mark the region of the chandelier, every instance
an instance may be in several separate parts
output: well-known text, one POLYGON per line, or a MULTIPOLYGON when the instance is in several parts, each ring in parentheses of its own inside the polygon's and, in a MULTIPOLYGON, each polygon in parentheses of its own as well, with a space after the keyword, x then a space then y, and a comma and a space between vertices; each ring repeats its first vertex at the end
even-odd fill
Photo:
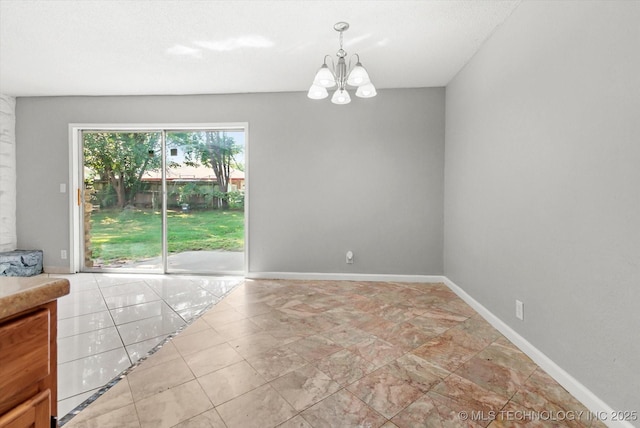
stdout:
POLYGON ((351 98, 346 88, 348 86, 357 87, 355 95, 362 98, 370 98, 377 95, 376 89, 370 80, 368 73, 362 65, 358 54, 354 54, 349 60, 348 65, 346 60, 347 54, 343 49, 343 32, 349 29, 349 24, 345 22, 339 22, 334 25, 334 29, 339 32, 340 49, 336 52, 337 60, 337 64, 330 55, 325 55, 324 62, 316 74, 312 85, 308 92, 308 97, 312 99, 323 99, 328 97, 328 88, 337 87, 330 101, 336 104, 350 104, 351 98), (331 68, 327 64, 327 58, 331 58, 331 68), (352 67, 352 59, 357 58, 355 65, 352 67))

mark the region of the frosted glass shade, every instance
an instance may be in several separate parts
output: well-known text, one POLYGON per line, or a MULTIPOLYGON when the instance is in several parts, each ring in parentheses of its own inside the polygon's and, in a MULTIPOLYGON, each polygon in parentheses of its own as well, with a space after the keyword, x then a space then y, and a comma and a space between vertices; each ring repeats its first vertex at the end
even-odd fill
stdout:
POLYGON ((315 85, 312 85, 308 92, 308 97, 311 99, 317 99, 315 100, 323 99, 328 97, 328 92, 326 88, 320 86, 313 84, 315 85))
POLYGON ((336 85, 336 81, 335 77, 333 73, 326 64, 323 64, 316 74, 313 84, 321 87, 328 88, 332 87, 336 85))
POLYGON ((368 74, 366 70, 359 61, 349 75, 347 80, 347 84, 354 86, 360 86, 369 83, 370 79, 368 74))
POLYGON ((372 83, 368 83, 366 84, 358 87, 356 91, 356 96, 363 98, 369 98, 373 97, 377 95, 376 89, 372 83))
POLYGON ((351 99, 349 94, 346 90, 342 89, 337 89, 339 90, 336 90, 331 100, 334 104, 347 104, 351 102, 351 99))

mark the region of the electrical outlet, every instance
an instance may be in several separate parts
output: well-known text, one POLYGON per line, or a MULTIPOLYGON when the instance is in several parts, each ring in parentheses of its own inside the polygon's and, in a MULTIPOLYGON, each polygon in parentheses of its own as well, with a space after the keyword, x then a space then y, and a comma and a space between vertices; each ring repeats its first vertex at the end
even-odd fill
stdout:
POLYGON ((64 260, 68 259, 67 258, 67 251, 65 250, 61 250, 60 254, 60 258, 64 260))
POLYGON ((518 300, 516 300, 516 317, 521 320, 524 320, 524 305, 522 301, 518 300))
POLYGON ((347 251, 346 256, 346 263, 349 264, 353 264, 354 262, 354 255, 352 251, 347 251))

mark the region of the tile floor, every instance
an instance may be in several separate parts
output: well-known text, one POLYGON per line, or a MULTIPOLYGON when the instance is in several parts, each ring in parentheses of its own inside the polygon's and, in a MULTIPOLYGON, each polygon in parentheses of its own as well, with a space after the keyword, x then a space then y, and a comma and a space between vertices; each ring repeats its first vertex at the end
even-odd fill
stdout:
MULTIPOLYGON (((247 280, 125 376, 107 392, 64 425, 68 428, 103 427, 225 427, 229 428, 274 427, 483 427, 549 426, 600 427, 605 426, 589 418, 587 409, 461 300, 443 284, 382 283, 365 282, 247 280), (542 412, 584 412, 582 419, 553 422, 531 420, 542 412)), ((128 353, 140 352, 132 345, 148 338, 128 332, 121 336, 140 340, 124 346, 128 353)), ((128 298, 105 294, 105 307, 111 308, 128 298)), ((142 285, 135 288, 143 300, 153 295, 142 285)), ((159 282, 171 290, 174 278, 159 282)))
POLYGON ((71 285, 71 293, 58 300, 58 413, 61 418, 98 391, 112 379, 128 368, 170 335, 182 328, 191 320, 242 282, 242 278, 222 277, 139 275, 112 274, 52 275, 69 278, 71 285))

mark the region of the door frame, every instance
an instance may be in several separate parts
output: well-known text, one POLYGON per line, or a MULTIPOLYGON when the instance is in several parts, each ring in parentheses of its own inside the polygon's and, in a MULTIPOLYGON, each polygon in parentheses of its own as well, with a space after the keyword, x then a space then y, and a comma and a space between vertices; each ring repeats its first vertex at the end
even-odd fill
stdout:
MULTIPOLYGON (((166 156, 164 136, 165 132, 189 130, 242 130, 245 136, 244 157, 245 180, 244 203, 244 259, 242 275, 246 276, 249 266, 249 206, 250 202, 249 155, 249 122, 214 122, 210 123, 70 123, 69 128, 69 202, 69 273, 80 273, 84 256, 82 203, 83 193, 81 179, 83 172, 82 131, 120 131, 163 132, 163 160, 166 156)), ((163 187, 163 206, 162 233, 163 259, 161 271, 151 271, 147 272, 136 270, 135 273, 154 273, 167 274, 166 231, 166 183, 163 187)), ((125 273, 135 272, 131 269, 101 269, 100 272, 111 273, 119 272, 125 273)), ((228 275, 232 272, 212 272, 211 275, 228 275)), ((163 167, 163 184, 165 172, 163 167)))

